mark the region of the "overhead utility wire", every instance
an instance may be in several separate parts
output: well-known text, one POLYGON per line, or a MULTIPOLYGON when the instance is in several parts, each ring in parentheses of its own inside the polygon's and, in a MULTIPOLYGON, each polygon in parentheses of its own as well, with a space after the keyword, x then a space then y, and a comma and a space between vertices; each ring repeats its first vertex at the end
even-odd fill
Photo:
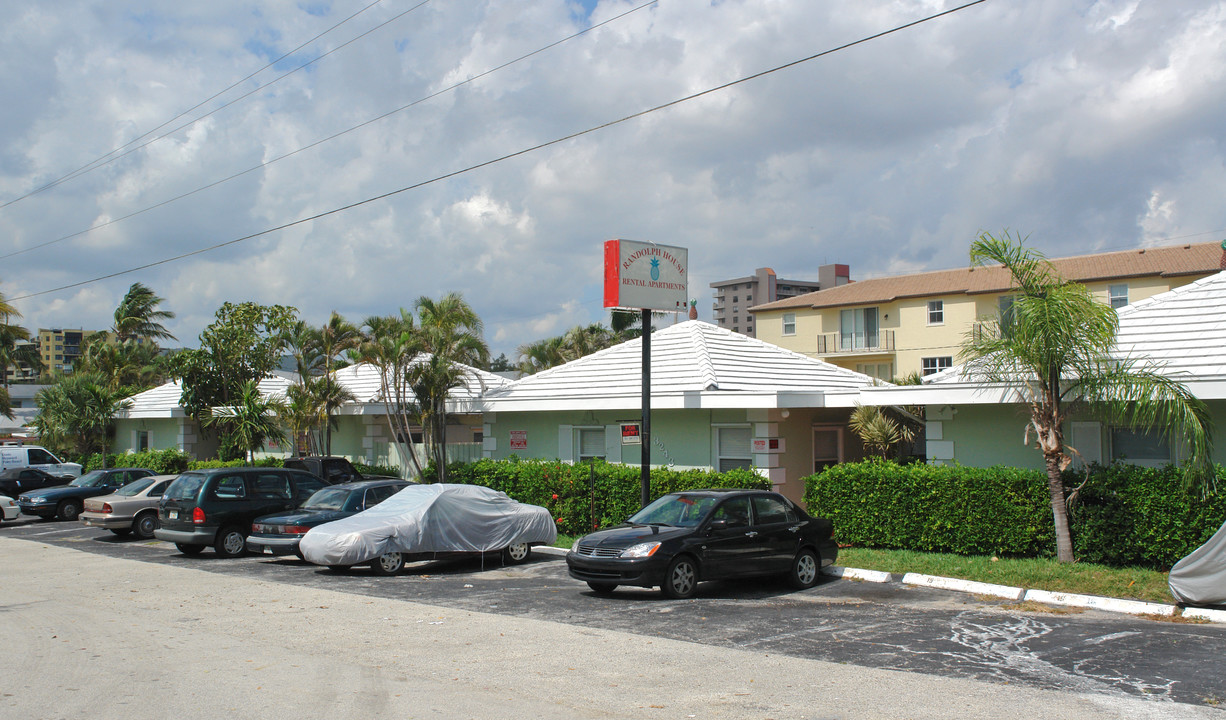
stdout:
POLYGON ((189 252, 86 280, 46 290, 10 298, 10 302, 26 299, 74 288, 166 264, 205 253, 320 219, 476 170, 490 166, 586 135, 741 84, 902 31, 983 3, 989 0, 974 0, 968 3, 791 62, 732 81, 583 130, 510 153, 401 188, 234 239, 189 252))
POLYGON ((659 0, 651 0, 597 24, 469 78, 354 126, 287 153, 198 188, 128 214, 99 223, 80 231, 1 255, 0 259, 6 259, 70 239, 120 222, 172 203, 255 171, 374 123, 477 80, 590 32, 596 29, 649 6, 657 4, 659 0))
POLYGON ((206 113, 119 154, 98 162, 20 197, 0 204, 0 210, 24 198, 54 187, 62 183, 101 168, 195 124, 281 81, 395 21, 421 7, 432 0, 422 0, 421 2, 378 25, 311 60, 235 98, 206 113))
POLYGON ((185 116, 285 59, 351 20, 383 0, 375 0, 369 4, 341 21, 241 79, 152 129, 147 131, 124 144, 96 158, 85 165, 55 180, 49 184, 38 188, 1 205, 3 207, 45 190, 85 172, 92 170, 94 165, 103 161, 110 156, 147 137, 180 118, 185 116))

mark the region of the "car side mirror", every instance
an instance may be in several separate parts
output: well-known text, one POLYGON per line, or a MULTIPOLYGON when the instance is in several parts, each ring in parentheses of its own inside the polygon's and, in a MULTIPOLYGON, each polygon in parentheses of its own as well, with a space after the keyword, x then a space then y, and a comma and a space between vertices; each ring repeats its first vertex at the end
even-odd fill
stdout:
POLYGON ((714 520, 709 524, 708 529, 710 532, 723 531, 728 529, 730 523, 725 519, 721 519, 719 520, 714 520))

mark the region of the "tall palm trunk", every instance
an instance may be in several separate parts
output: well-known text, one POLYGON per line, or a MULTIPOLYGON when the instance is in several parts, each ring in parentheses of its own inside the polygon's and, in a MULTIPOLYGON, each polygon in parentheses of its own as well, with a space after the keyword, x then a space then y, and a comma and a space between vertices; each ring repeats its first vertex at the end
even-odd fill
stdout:
POLYGON ((1050 499, 1053 515, 1057 548, 1057 561, 1062 562, 1074 562, 1074 557, 1061 467, 1062 463, 1062 455, 1058 453, 1045 453, 1044 457, 1048 480, 1050 499))

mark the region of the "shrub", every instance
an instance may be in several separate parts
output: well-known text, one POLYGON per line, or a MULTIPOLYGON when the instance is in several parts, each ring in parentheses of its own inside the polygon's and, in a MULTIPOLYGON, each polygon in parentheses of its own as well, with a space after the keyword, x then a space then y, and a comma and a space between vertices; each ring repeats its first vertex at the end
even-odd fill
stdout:
MULTIPOLYGON (((1220 466, 1216 468, 1219 489, 1205 497, 1187 492, 1183 487, 1181 469, 1171 465, 1157 469, 1119 464, 1105 467, 1097 466, 1070 511, 1075 553, 1079 560, 1118 566, 1142 566, 1166 569, 1208 540, 1226 520, 1226 494, 1223 483, 1226 473, 1220 466)), ((1066 484, 1073 488, 1084 479, 1084 475, 1066 477, 1066 484)))
POLYGON ((810 512, 831 519, 838 542, 860 546, 967 554, 989 554, 1019 556, 1050 556, 1055 542, 1045 477, 1039 472, 1002 467, 985 468, 945 467, 922 464, 902 464, 873 458, 859 463, 842 463, 805 479, 805 503, 810 512))
MULTIPOLYGON (((480 460, 470 463, 455 463, 448 466, 448 479, 454 483, 482 485, 504 492, 515 500, 548 508, 555 518, 559 534, 582 535, 594 529, 622 522, 640 508, 641 484, 639 466, 600 462, 573 464, 560 461, 526 460, 512 458, 508 460, 480 460)), ((769 489, 769 481, 750 470, 736 470, 724 473, 707 470, 675 470, 659 468, 651 470, 650 495, 652 499, 671 492, 703 488, 732 487, 769 489)), ((422 482, 437 481, 438 471, 431 465, 423 473, 422 482)))
MULTIPOLYGON (((872 460, 838 465, 806 478, 805 500, 809 510, 833 520, 836 540, 858 546, 976 555, 985 554, 1047 558, 1054 553, 1054 533, 1046 477, 1042 472, 1002 467, 983 468, 900 465, 888 461, 872 460)), ((1159 470, 1122 464, 1092 468, 1091 477, 1070 509, 1070 525, 1076 556, 1082 561, 1118 566, 1140 566, 1165 569, 1206 541, 1226 521, 1226 495, 1220 490, 1204 498, 1183 491, 1179 469, 1172 466, 1159 470)), ((1071 489, 1085 480, 1084 474, 1069 472, 1064 479, 1071 489)), ((1224 471, 1218 467, 1219 488, 1224 487, 1224 471)))
POLYGON ((368 465, 360 463, 352 463, 357 470, 364 476, 380 476, 378 475, 397 477, 402 477, 402 471, 399 467, 379 465, 368 465))
MULTIPOLYGON (((188 455, 177 449, 164 449, 137 453, 107 454, 107 467, 132 467, 149 469, 158 474, 177 474, 186 470, 191 461, 188 455)), ((99 452, 82 458, 83 471, 92 471, 102 468, 102 456, 99 452)))
POLYGON ((189 469, 194 470, 252 466, 257 467, 283 467, 283 459, 278 457, 264 457, 258 459, 253 463, 248 463, 245 459, 193 461, 189 464, 189 469))

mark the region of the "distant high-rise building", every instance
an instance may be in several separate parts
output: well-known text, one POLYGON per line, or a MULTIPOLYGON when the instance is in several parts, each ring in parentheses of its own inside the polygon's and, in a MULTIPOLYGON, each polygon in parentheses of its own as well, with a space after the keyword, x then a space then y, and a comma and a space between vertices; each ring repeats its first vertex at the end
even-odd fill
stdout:
POLYGON ((713 315, 715 324, 752 337, 756 337, 753 316, 747 308, 849 283, 849 265, 829 264, 818 268, 818 281, 779 279, 771 268, 759 268, 750 276, 710 283, 714 291, 713 315))
POLYGON ((46 329, 40 328, 38 334, 38 342, 41 356, 47 373, 52 376, 71 373, 76 359, 81 355, 85 341, 99 331, 78 329, 46 329))

